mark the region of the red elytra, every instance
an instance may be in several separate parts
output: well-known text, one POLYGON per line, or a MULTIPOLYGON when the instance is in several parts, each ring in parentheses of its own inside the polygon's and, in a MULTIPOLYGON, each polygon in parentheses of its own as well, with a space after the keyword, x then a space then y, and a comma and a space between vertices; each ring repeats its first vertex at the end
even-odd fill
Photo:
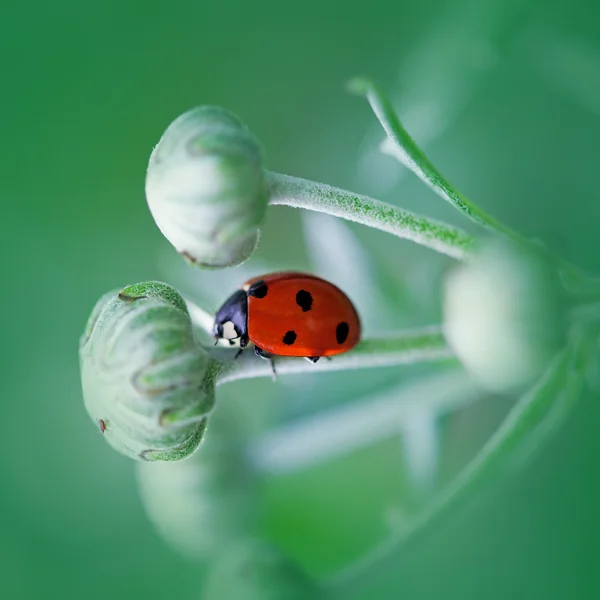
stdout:
POLYGON ((214 336, 229 339, 231 345, 238 338, 243 349, 249 340, 254 343, 257 354, 313 358, 337 355, 348 351, 358 343, 361 333, 360 319, 352 303, 343 291, 331 283, 314 275, 297 272, 279 272, 251 278, 218 311, 215 322, 214 336))

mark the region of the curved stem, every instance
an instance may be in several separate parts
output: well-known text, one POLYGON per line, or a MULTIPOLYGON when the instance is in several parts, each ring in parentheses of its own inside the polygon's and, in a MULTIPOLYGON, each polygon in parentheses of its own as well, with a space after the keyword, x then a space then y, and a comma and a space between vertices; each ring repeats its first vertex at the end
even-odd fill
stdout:
POLYGON ((373 82, 363 79, 358 79, 350 82, 350 89, 356 93, 366 97, 387 135, 389 143, 382 144, 382 150, 392 155, 413 172, 427 185, 441 197, 447 201, 471 220, 492 233, 503 235, 521 243, 525 241, 520 235, 488 214, 462 194, 446 179, 430 161, 404 128, 401 123, 389 100, 373 82))
MULTIPOLYGON (((382 367, 453 358, 453 354, 447 343, 440 326, 422 329, 405 331, 389 336, 364 339, 351 351, 328 359, 322 358, 316 365, 300 358, 274 357, 277 375, 336 371, 364 368, 382 367)), ((251 350, 246 350, 235 360, 236 349, 214 348, 206 348, 213 361, 207 375, 217 386, 234 380, 273 376, 270 362, 256 356, 251 350)))
POLYGON ((527 443, 531 438, 531 433, 543 431, 554 418, 557 412, 563 414, 572 407, 578 396, 583 380, 583 353, 581 340, 572 341, 570 346, 558 355, 538 383, 515 404, 503 422, 473 460, 426 511, 408 527, 400 531, 370 554, 333 579, 328 584, 329 597, 347 598, 368 586, 381 575, 397 568, 408 543, 432 530, 432 526, 482 484, 488 481, 515 458, 523 449, 532 450, 527 443))
POLYGON ((427 218, 362 195, 312 181, 271 172, 265 172, 270 190, 270 204, 275 205, 284 205, 322 212, 384 231, 425 246, 456 259, 465 260, 470 254, 474 245, 474 238, 462 230, 432 219, 427 218))

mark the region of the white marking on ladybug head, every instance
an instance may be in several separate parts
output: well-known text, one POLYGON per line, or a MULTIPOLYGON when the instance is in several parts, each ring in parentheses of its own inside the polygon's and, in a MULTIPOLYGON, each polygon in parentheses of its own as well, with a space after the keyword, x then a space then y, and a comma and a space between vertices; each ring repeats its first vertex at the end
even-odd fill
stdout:
POLYGON ((233 340, 239 338, 239 334, 238 334, 232 321, 227 321, 222 324, 223 331, 222 338, 229 340, 233 340))

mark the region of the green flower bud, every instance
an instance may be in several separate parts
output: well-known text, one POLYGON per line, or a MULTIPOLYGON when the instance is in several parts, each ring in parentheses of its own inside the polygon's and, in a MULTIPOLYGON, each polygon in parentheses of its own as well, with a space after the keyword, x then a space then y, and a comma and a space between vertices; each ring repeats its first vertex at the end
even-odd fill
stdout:
POLYGON ((89 415, 95 420, 108 443, 121 453, 139 460, 178 460, 194 452, 202 439, 206 423, 205 415, 214 405, 214 390, 203 381, 207 365, 207 356, 195 339, 187 308, 181 296, 170 286, 156 282, 145 282, 104 295, 96 304, 80 342, 80 363, 84 401, 89 415))
POLYGON ((238 436, 243 439, 243 434, 232 420, 226 424, 231 428, 223 428, 219 421, 220 413, 210 417, 212 435, 207 437, 202 449, 188 460, 172 463, 139 463, 137 471, 140 495, 149 518, 167 544, 187 558, 197 561, 206 561, 232 543, 257 530, 257 515, 256 474, 245 462, 238 436))
POLYGON ((458 357, 481 385, 495 392, 508 392, 515 391, 530 382, 541 373, 561 347, 565 336, 565 308, 557 270, 541 255, 534 250, 498 241, 485 243, 471 263, 463 264, 450 273, 445 282, 444 317, 446 338, 458 357))
POLYGON ((228 549, 217 561, 209 573, 201 600, 314 600, 321 596, 316 585, 312 582, 288 559, 273 547, 258 541, 247 541, 228 549))
POLYGON ((262 164, 262 157, 259 142, 234 114, 217 107, 202 106, 188 111, 175 120, 167 129, 150 157, 146 180, 146 194, 149 207, 160 230, 176 249, 190 261, 204 267, 224 267, 242 263, 251 255, 258 241, 259 227, 264 220, 268 203, 268 192, 262 164))

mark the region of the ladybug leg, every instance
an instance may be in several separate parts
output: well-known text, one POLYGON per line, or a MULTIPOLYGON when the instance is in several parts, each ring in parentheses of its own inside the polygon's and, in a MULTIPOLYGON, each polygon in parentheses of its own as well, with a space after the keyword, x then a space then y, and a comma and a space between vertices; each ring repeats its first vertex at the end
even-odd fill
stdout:
POLYGON ((259 347, 255 345, 254 347, 254 351, 257 356, 261 358, 269 360, 270 359, 272 355, 259 347))
POLYGON ((276 381, 277 377, 273 355, 267 352, 255 345, 254 348, 255 354, 261 358, 265 359, 270 361, 273 375, 273 381, 276 381))
POLYGON ((332 359, 332 357, 330 356, 326 356, 322 357, 318 356, 313 356, 311 357, 304 357, 306 360, 314 364, 315 363, 321 358, 325 358, 326 360, 331 361, 332 359))
POLYGON ((236 359, 242 354, 243 350, 243 348, 240 348, 236 353, 234 357, 234 359, 236 359))

